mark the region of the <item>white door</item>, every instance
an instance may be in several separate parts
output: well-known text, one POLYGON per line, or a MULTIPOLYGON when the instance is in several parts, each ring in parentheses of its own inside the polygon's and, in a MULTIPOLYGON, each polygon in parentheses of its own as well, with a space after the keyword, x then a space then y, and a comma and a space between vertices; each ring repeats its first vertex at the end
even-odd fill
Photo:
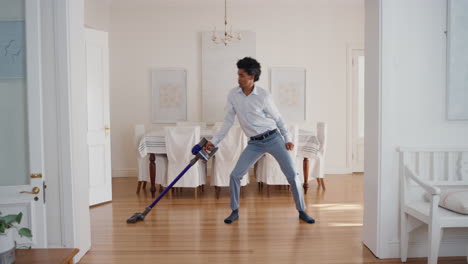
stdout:
POLYGON ((110 126, 109 103, 109 64, 108 33, 90 29, 85 29, 86 63, 87 85, 88 113, 88 141, 89 161, 90 205, 94 205, 112 200, 111 152, 110 151, 110 126))
POLYGON ((352 160, 353 172, 364 172, 364 50, 353 50, 353 55, 352 84, 352 107, 353 105, 352 114, 352 160))
POLYGON ((0 133, 0 211, 3 215, 23 213, 22 226, 30 228, 33 236, 31 240, 24 238, 18 238, 17 243, 34 247, 47 247, 47 239, 44 184, 46 175, 43 174, 43 154, 41 85, 40 12, 39 0, 18 0, 12 1, 0 0, 0 133))

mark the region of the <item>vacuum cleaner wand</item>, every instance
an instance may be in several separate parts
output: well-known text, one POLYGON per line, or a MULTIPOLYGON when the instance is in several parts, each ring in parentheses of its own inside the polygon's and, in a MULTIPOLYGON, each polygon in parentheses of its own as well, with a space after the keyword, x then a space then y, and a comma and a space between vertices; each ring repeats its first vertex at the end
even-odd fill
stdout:
POLYGON ((207 138, 203 138, 199 143, 192 148, 192 154, 195 156, 179 175, 173 180, 155 200, 151 205, 147 207, 143 213, 136 213, 128 219, 127 218, 127 223, 135 223, 139 221, 143 221, 145 217, 159 201, 180 179, 196 162, 200 159, 207 161, 215 154, 218 148, 214 148, 210 153, 206 152, 204 148, 208 142, 207 138))

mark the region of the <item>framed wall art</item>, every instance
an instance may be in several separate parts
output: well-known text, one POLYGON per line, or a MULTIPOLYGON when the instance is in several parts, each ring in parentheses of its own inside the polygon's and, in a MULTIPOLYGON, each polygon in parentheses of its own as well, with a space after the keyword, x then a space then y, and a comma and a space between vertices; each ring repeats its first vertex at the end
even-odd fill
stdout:
POLYGON ((179 121, 187 121, 187 73, 185 69, 181 68, 154 68, 151 72, 152 105, 152 123, 171 123, 179 121))
POLYGON ((275 68, 271 68, 270 73, 271 83, 271 93, 275 103, 286 122, 302 122, 306 121, 306 69, 297 67, 277 67, 275 68))

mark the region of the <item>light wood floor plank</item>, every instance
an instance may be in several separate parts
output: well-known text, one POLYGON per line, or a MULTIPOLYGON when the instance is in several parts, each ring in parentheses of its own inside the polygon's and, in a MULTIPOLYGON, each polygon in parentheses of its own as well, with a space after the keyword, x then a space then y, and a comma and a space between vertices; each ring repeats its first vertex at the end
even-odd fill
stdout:
MULTIPOLYGON (((173 199, 163 198, 148 215, 144 222, 133 224, 127 224, 126 219, 136 212, 142 212, 152 201, 149 190, 136 195, 137 178, 113 178, 113 202, 91 208, 92 234, 92 248, 79 263, 166 263, 304 263, 333 263, 340 264, 363 263, 400 263, 398 259, 384 260, 376 259, 361 241, 363 210, 363 175, 354 175, 328 175, 326 179, 327 191, 317 190, 315 182, 311 182, 309 192, 306 196, 307 211, 318 221, 312 225, 299 221, 292 197, 285 188, 273 187, 269 198, 265 191, 258 192, 257 185, 252 178, 241 199, 240 219, 231 225, 224 224, 223 219, 230 213, 228 189, 222 188, 220 199, 216 201, 214 188, 205 186, 205 191, 195 201, 192 188, 173 194, 173 199)), ((440 258, 439 264, 466 264, 466 257, 440 258)), ((408 263, 426 263, 426 259, 410 259, 408 263)))

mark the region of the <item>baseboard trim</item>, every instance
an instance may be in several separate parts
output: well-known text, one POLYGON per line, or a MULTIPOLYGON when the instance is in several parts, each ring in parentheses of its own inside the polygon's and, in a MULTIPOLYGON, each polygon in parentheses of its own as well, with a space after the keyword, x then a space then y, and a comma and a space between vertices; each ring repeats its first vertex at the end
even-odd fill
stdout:
MULTIPOLYGON (((468 252, 468 239, 456 238, 458 239, 453 239, 442 241, 440 246, 439 257, 467 256, 468 252)), ((409 242, 408 258, 414 258, 427 257, 428 252, 427 251, 428 246, 426 242, 409 242)), ((400 258, 400 244, 398 240, 393 242, 389 242, 387 248, 379 258, 400 258)))
POLYGON ((350 174, 352 173, 352 169, 350 168, 327 168, 329 169, 325 169, 325 174, 350 174))

